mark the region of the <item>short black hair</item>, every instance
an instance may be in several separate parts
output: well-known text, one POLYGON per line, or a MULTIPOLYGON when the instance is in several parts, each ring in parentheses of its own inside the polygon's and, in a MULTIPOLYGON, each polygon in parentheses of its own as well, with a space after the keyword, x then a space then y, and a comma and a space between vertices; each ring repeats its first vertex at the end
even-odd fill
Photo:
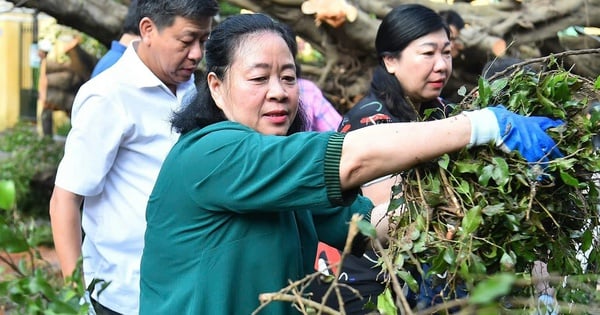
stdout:
POLYGON ((439 12, 439 14, 448 26, 452 25, 456 27, 458 29, 456 30, 461 30, 465 27, 465 23, 461 15, 457 12, 453 10, 443 10, 439 12))
POLYGON ((137 0, 132 0, 128 8, 128 10, 123 22, 122 29, 122 34, 129 34, 140 35, 139 24, 140 19, 137 13, 136 7, 137 5, 137 0))
POLYGON ((173 25, 176 17, 181 17, 192 20, 201 20, 207 17, 214 17, 219 11, 219 6, 217 0, 137 0, 138 2, 136 8, 138 21, 146 17, 150 18, 160 31, 161 30, 172 25, 173 25))

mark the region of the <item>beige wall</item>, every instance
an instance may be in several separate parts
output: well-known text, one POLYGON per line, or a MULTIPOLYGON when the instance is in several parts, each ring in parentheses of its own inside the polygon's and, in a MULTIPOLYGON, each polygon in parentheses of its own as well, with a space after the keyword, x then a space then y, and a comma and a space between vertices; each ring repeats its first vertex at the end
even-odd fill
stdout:
MULTIPOLYGON (((31 13, 12 12, 0 14, 0 131, 13 126, 20 120, 22 100, 21 95, 21 89, 30 90, 35 88, 33 73, 30 63, 30 50, 33 39, 32 27, 33 23, 33 17, 31 13)), ((52 23, 52 18, 45 16, 39 16, 39 21, 40 29, 46 23, 52 23)))

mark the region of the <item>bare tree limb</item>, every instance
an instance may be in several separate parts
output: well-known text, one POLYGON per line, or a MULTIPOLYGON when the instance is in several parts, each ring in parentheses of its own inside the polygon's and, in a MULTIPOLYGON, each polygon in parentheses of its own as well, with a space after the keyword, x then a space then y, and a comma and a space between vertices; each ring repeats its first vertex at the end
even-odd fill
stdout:
POLYGON ((98 0, 88 0, 84 1, 78 0, 6 0, 14 4, 37 9, 55 18, 59 24, 69 26, 92 36, 104 44, 108 46, 112 40, 118 37, 127 9, 127 6, 114 1, 98 0))

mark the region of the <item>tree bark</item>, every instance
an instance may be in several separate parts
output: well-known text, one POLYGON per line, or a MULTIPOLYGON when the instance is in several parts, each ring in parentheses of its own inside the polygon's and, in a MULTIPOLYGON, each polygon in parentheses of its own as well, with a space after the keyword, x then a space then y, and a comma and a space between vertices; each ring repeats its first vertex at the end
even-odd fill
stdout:
MULTIPOLYGON (((110 45, 111 40, 118 38, 127 9, 126 5, 110 0, 26 0, 23 5, 27 7, 37 9, 55 18, 59 24, 70 26, 95 38, 106 46, 110 45)), ((6 0, 16 5, 22 4, 24 0, 6 0)))
MULTIPOLYGON (((299 10, 304 0, 230 0, 225 2, 257 12, 266 13, 292 26, 295 32, 324 55, 325 64, 315 65, 303 65, 304 73, 324 90, 325 95, 336 103, 340 111, 344 111, 367 91, 372 67, 376 64, 374 38, 382 17, 394 7, 404 3, 419 3, 430 7, 436 11, 450 9, 457 11, 464 18, 468 28, 476 28, 482 35, 504 39, 508 45, 507 54, 525 59, 566 50, 558 41, 557 32, 572 25, 589 26, 600 26, 600 0, 535 0, 521 1, 505 0, 492 5, 476 6, 457 1, 452 5, 424 0, 363 0, 347 1, 358 8, 358 17, 353 23, 346 22, 337 29, 323 22, 319 27, 315 23, 315 16, 304 14, 299 10)), ((67 25, 89 34, 108 46, 111 40, 118 37, 121 24, 127 9, 126 5, 112 0, 27 0, 25 6, 36 8, 56 18, 60 24, 67 25)), ((462 85, 474 86, 477 73, 460 66, 461 61, 457 60, 454 71, 458 80, 469 80, 462 85)), ((467 47, 470 57, 480 58, 472 64, 483 65, 492 55, 478 47, 476 43, 466 43, 474 47, 467 47)), ((600 69, 595 69, 586 63, 586 58, 579 58, 581 64, 573 69, 586 69, 588 73, 599 73, 600 69)), ((23 0, 7 0, 16 4, 23 0)))

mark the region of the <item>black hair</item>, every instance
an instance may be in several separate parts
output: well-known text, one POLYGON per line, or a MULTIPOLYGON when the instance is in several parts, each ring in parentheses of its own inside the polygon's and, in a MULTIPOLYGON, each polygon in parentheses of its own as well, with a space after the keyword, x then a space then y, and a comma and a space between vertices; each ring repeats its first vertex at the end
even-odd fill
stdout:
POLYGON ((122 29, 122 34, 129 34, 140 35, 139 24, 140 19, 138 16, 136 7, 137 5, 137 0, 132 0, 128 8, 128 10, 123 22, 122 29))
POLYGON ((439 12, 439 14, 448 26, 452 25, 456 27, 459 31, 463 29, 465 25, 465 23, 463 19, 459 13, 453 10, 443 10, 439 12))
POLYGON ((136 8, 138 21, 145 17, 150 18, 160 31, 161 30, 172 25, 173 25, 176 17, 182 17, 186 19, 198 21, 206 18, 215 16, 219 11, 218 1, 212 0, 137 0, 138 2, 136 8))
MULTIPOLYGON (((275 21, 265 14, 242 14, 228 17, 213 29, 209 38, 205 45, 204 59, 206 63, 206 74, 212 72, 222 81, 229 70, 240 47, 249 36, 261 32, 272 32, 280 35, 287 45, 291 52, 297 51, 297 45, 295 39, 281 23, 275 21)), ((201 128, 227 119, 212 97, 205 76, 199 83, 197 96, 185 108, 175 114, 171 121, 174 129, 182 134, 197 128, 201 128)), ((288 131, 288 135, 305 129, 305 120, 302 107, 298 105, 298 113, 288 131)))
MULTIPOLYGON (((378 29, 375 42, 379 65, 375 68, 371 85, 370 91, 377 99, 381 100, 391 113, 402 121, 414 121, 418 119, 412 105, 407 101, 401 84, 394 75, 388 72, 384 63, 384 56, 400 56, 403 50, 414 40, 440 30, 444 30, 449 38, 449 28, 435 11, 422 5, 414 4, 395 6, 383 19, 378 29)), ((421 103, 421 113, 428 108, 434 108, 438 106, 437 100, 421 103)))

